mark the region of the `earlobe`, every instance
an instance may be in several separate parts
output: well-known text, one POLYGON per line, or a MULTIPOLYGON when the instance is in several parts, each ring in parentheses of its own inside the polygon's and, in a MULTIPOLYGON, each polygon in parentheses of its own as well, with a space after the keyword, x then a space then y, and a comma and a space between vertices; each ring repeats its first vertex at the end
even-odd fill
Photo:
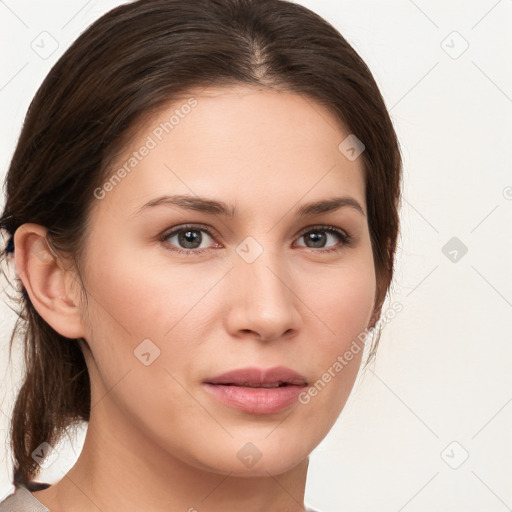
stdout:
POLYGON ((37 224, 27 223, 19 227, 14 234, 14 256, 17 273, 25 288, 32 304, 42 318, 58 333, 68 338, 79 338, 84 337, 83 323, 77 298, 72 295, 72 290, 68 290, 70 277, 69 270, 66 270, 58 255, 53 251, 46 238, 47 229, 37 224))

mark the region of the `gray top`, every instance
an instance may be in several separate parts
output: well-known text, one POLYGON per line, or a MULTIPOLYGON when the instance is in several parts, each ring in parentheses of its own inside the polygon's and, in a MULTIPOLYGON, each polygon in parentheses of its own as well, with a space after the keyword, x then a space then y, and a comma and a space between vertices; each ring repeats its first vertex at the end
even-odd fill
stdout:
MULTIPOLYGON (((18 486, 14 493, 10 495, 0 503, 0 512, 50 512, 50 510, 37 500, 35 496, 24 486, 18 486)), ((306 507, 305 512, 319 512, 306 507)))
POLYGON ((41 503, 36 498, 25 486, 20 486, 16 488, 14 493, 10 495, 0 503, 0 512, 50 512, 48 508, 41 503))

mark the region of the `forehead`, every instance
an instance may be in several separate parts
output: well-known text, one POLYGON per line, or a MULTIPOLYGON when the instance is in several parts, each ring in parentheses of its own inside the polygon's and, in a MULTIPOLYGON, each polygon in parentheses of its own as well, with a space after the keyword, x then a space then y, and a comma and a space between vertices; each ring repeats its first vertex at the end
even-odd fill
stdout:
POLYGON ((339 144, 350 134, 327 108, 304 96, 295 93, 248 86, 234 86, 196 90, 181 96, 144 119, 107 173, 108 191, 102 203, 122 204, 125 209, 133 211, 142 203, 164 193, 182 193, 217 196, 230 202, 237 202, 268 201, 269 206, 290 201, 297 202, 303 197, 309 201, 335 192, 349 193, 364 203, 363 163, 361 157, 351 162, 339 149, 339 144))

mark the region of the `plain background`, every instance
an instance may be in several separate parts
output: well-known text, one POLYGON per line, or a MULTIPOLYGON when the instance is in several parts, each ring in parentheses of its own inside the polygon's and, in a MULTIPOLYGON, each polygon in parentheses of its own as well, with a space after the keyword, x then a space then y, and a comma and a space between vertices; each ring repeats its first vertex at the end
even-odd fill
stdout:
MULTIPOLYGON (((512 265, 512 170, 512 74, 509 62, 512 43, 512 0, 448 1, 404 0, 374 1, 310 0, 297 2, 312 9, 337 27, 369 65, 382 91, 396 127, 404 159, 404 189, 402 227, 395 280, 388 304, 399 302, 403 309, 384 329, 376 361, 358 380, 337 424, 312 455, 305 502, 325 512, 463 512, 500 512, 512 509, 512 265)), ((7 169, 29 102, 50 68, 78 35, 104 12, 123 2, 111 0, 26 1, 0 0, 0 33, 2 52, 0 83, 1 174, 7 169)), ((7 305, 4 291, 0 305, 0 341, 2 392, 0 398, 0 498, 11 491, 11 461, 7 443, 8 419, 19 381, 20 357, 7 367, 7 346, 15 317, 7 305)), ((72 444, 61 447, 69 470, 81 448, 82 430, 72 444)), ((52 482, 60 478, 52 466, 38 480, 52 482)))

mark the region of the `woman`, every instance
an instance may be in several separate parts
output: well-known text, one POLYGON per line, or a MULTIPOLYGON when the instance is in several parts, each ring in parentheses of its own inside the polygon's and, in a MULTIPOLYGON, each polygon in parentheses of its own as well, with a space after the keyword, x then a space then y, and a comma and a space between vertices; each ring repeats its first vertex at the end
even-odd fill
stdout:
POLYGON ((368 68, 342 36, 324 20, 302 6, 279 0, 142 0, 113 9, 88 28, 53 67, 32 102, 6 180, 6 205, 0 223, 8 239, 3 256, 15 266, 22 308, 16 330, 25 340, 27 369, 11 418, 15 492, 0 505, 3 510, 74 510, 303 511, 309 454, 329 432, 348 398, 361 364, 365 334, 376 326, 391 281, 399 221, 401 163, 398 142, 382 98, 368 68), (86 440, 76 464, 54 485, 34 481, 42 466, 59 461, 55 446, 68 427, 88 421, 86 440))

